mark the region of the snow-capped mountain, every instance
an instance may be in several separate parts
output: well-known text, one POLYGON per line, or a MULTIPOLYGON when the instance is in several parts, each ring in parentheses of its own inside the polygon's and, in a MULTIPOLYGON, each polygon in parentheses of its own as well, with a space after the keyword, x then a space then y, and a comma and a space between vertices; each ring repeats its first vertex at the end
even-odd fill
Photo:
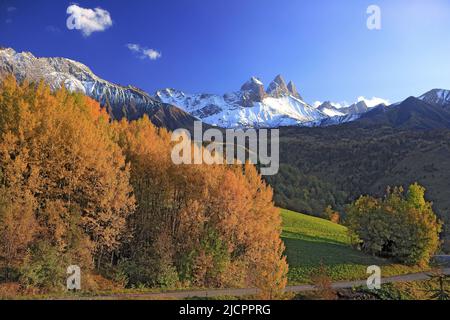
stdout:
POLYGON ((419 99, 425 102, 438 105, 444 107, 450 107, 450 90, 438 89, 434 89, 419 97, 419 99))
POLYGON ((379 98, 374 98, 370 100, 360 97, 356 103, 349 105, 336 104, 329 101, 322 103, 318 102, 313 105, 306 103, 292 81, 287 84, 280 74, 266 88, 260 79, 253 77, 241 86, 240 91, 230 93, 222 95, 206 94, 190 94, 174 89, 163 89, 155 93, 155 98, 163 102, 175 105, 196 117, 209 124, 227 128, 252 127, 308 126, 328 126, 353 121, 359 118, 361 114, 370 110, 373 105, 372 101, 386 101, 379 98))
POLYGON ((32 53, 26 52, 19 53, 10 48, 0 48, 0 78, 5 75, 11 73, 20 81, 27 79, 31 81, 37 81, 44 80, 53 89, 60 88, 63 84, 68 90, 80 92, 100 102, 101 105, 107 107, 109 112, 114 118, 119 119, 126 117, 129 119, 137 119, 145 114, 154 113, 161 108, 170 108, 143 91, 132 86, 123 86, 112 83, 97 76, 85 65, 76 61, 64 58, 37 58, 32 53))
POLYGON ((242 85, 240 91, 222 95, 206 94, 190 94, 174 89, 165 89, 156 92, 155 97, 163 102, 175 105, 196 117, 209 124, 227 128, 254 127, 258 128, 288 126, 306 125, 310 126, 322 120, 330 117, 330 115, 310 105, 304 101, 291 80, 287 86, 282 76, 278 75, 269 85, 265 91, 263 82, 254 76, 242 85))
POLYGON ((165 89, 156 92, 155 97, 161 101, 177 106, 208 124, 226 128, 249 127, 273 127, 299 125, 328 117, 320 111, 304 102, 292 82, 287 86, 279 75, 269 86, 268 91, 264 90, 264 85, 260 80, 254 77, 242 85, 241 90, 223 95, 205 94, 189 94, 173 89, 165 89))
POLYGON ((340 109, 329 101, 326 101, 318 106, 317 109, 324 113, 328 116, 331 117, 340 116, 344 116, 345 114, 344 112, 340 111, 340 109))
POLYGON ((390 104, 387 100, 379 98, 366 99, 363 97, 359 97, 357 102, 352 104, 340 103, 335 103, 328 101, 323 103, 317 102, 314 105, 320 110, 330 116, 355 115, 362 114, 367 112, 373 108, 380 105, 384 105, 386 106, 390 104))
POLYGON ((27 79, 31 81, 45 81, 53 90, 64 86, 72 91, 81 92, 96 100, 105 107, 114 119, 127 118, 131 120, 137 119, 146 114, 158 125, 173 129, 181 127, 191 128, 194 121, 199 119, 207 124, 225 128, 274 128, 284 126, 325 126, 354 121, 363 113, 370 109, 363 100, 349 106, 341 106, 328 102, 313 106, 305 102, 292 81, 287 84, 280 74, 266 87, 258 78, 253 77, 242 85, 239 91, 222 95, 206 94, 190 94, 174 89, 160 90, 153 96, 135 87, 118 85, 98 77, 85 64, 65 58, 39 58, 28 52, 17 53, 13 48, 0 48, 0 78, 11 73, 20 81, 27 79))
POLYGON ((349 122, 352 122, 359 119, 362 116, 368 112, 379 107, 386 107, 390 104, 387 100, 375 97, 371 99, 367 99, 363 97, 359 97, 357 102, 350 105, 343 103, 334 103, 329 101, 323 102, 325 103, 316 102, 315 105, 317 109, 329 116, 328 117, 319 121, 314 124, 316 126, 327 126, 336 125, 349 122))

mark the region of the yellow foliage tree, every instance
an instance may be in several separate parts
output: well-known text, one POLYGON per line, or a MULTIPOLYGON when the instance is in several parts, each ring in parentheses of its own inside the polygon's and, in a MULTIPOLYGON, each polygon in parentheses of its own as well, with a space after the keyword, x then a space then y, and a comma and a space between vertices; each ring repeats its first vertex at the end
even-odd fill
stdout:
MULTIPOLYGON (((266 293, 265 297, 274 296, 282 291, 286 283, 287 263, 282 256, 284 247, 280 239, 281 221, 279 212, 274 206, 272 200, 272 191, 262 180, 254 166, 188 165, 174 165, 170 157, 172 145, 169 134, 166 130, 155 128, 147 118, 130 123, 124 121, 115 124, 116 139, 124 151, 131 166, 131 180, 134 187, 137 204, 136 213, 129 220, 135 235, 131 245, 124 250, 124 255, 133 261, 133 252, 146 252, 148 256, 147 261, 151 260, 165 270, 176 270, 177 275, 174 279, 190 282, 197 286, 219 287, 236 286, 256 286, 266 293)), ((164 272, 158 269, 153 275, 164 272)), ((139 275, 134 275, 130 278, 137 279, 139 275)))
POLYGON ((68 264, 79 264, 86 272, 95 266, 108 275, 106 267, 118 268, 126 277, 129 284, 143 284, 155 286, 173 286, 180 283, 212 287, 250 286, 259 288, 263 298, 272 298, 281 293, 286 283, 287 264, 283 255, 284 247, 280 239, 281 218, 272 201, 272 190, 261 178, 253 165, 175 165, 171 159, 171 151, 174 144, 168 131, 156 128, 147 117, 131 122, 111 122, 106 112, 94 101, 80 94, 70 93, 63 88, 54 92, 44 84, 18 83, 9 76, 0 87, 0 239, 0 256, 5 266, 19 269, 26 284, 43 288, 61 286, 60 278, 68 264))
POLYGON ((41 230, 39 240, 57 248, 60 255, 70 255, 71 263, 90 269, 94 256, 99 267, 103 257, 117 249, 126 233, 126 218, 134 210, 134 201, 129 180, 129 171, 121 150, 112 140, 107 116, 96 102, 82 95, 69 93, 64 88, 52 93, 49 87, 41 83, 36 85, 25 82, 19 86, 13 78, 8 77, 0 88, 0 110, 3 114, 0 123, 0 165, 2 176, 2 186, 7 187, 11 186, 32 196, 37 204, 33 214, 41 230), (89 253, 80 261, 80 252, 89 253), (74 217, 78 217, 80 221, 74 221, 74 217), (78 247, 74 248, 76 242, 78 247))

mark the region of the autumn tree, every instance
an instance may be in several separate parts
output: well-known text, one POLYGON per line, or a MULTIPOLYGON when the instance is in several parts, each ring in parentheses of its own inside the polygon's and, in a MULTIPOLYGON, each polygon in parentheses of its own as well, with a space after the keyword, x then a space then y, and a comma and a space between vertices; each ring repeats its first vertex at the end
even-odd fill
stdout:
MULTIPOLYGON (((17 202, 15 206, 22 205, 15 214, 28 224, 32 221, 30 211, 34 212, 34 217, 39 229, 39 235, 28 247, 28 264, 44 255, 43 248, 53 248, 56 259, 64 263, 78 264, 85 270, 90 270, 94 259, 98 268, 102 266, 106 256, 110 257, 126 235, 126 218, 133 210, 134 201, 131 195, 132 190, 129 184, 129 171, 120 148, 111 139, 108 117, 96 102, 80 94, 69 93, 64 88, 52 93, 49 87, 41 83, 37 85, 25 82, 19 86, 13 78, 8 77, 0 88, 0 107, 2 114, 0 124, 0 155, 1 187, 15 190, 31 199, 25 203, 17 202), (35 202, 35 208, 31 207, 30 202, 35 202)), ((28 274, 36 274, 36 270, 31 270, 28 274)))
POLYGON ((174 281, 207 287, 254 286, 271 291, 274 297, 284 288, 286 281, 287 264, 282 255, 284 248, 280 239, 281 221, 279 212, 272 204, 272 191, 261 179, 254 166, 188 165, 174 165, 170 157, 172 145, 170 134, 166 130, 155 128, 145 116, 143 119, 129 123, 125 121, 114 124, 116 140, 123 149, 131 166, 131 178, 137 203, 136 212, 129 220, 130 227, 134 232, 134 237, 122 250, 125 271, 131 280, 153 285, 174 285, 174 281))
POLYGON ((34 211, 36 207, 36 202, 33 196, 28 191, 15 190, 12 188, 1 188, 0 194, 0 267, 4 272, 4 280, 10 280, 10 272, 15 269, 21 266, 25 258, 29 245, 34 239, 38 230, 37 222, 34 215, 34 211))
POLYGON ((279 210, 274 207, 272 189, 265 183, 252 165, 175 165, 170 158, 173 144, 169 131, 156 128, 147 117, 134 121, 112 122, 105 111, 94 101, 78 93, 71 93, 63 88, 54 92, 44 84, 18 83, 10 76, 0 87, 0 235, 0 263, 16 271, 23 285, 44 290, 61 288, 67 265, 78 264, 85 275, 94 269, 108 277, 124 279, 127 284, 166 287, 185 285, 212 287, 250 286, 260 288, 263 298, 272 298, 281 293, 286 283, 287 264, 283 255, 284 247, 280 239, 281 221, 279 210))

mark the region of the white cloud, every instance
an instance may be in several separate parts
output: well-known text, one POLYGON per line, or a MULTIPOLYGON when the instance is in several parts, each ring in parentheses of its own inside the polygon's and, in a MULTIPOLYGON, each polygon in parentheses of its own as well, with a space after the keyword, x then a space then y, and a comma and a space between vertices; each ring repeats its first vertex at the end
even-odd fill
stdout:
POLYGON ((381 104, 389 105, 390 104, 389 100, 384 99, 377 97, 373 97, 370 99, 368 99, 362 96, 361 96, 359 97, 358 98, 358 102, 363 101, 364 101, 369 108, 371 108, 381 104))
POLYGON ((152 60, 155 60, 161 57, 162 55, 161 53, 153 49, 145 49, 143 52, 144 55, 152 60))
POLYGON ((17 8, 12 6, 8 7, 7 8, 7 12, 13 12, 17 10, 17 8))
POLYGON ((154 49, 149 49, 138 44, 134 44, 130 43, 126 45, 129 50, 138 54, 141 59, 145 59, 147 58, 151 60, 156 60, 162 57, 161 53, 154 49))
POLYGON ((140 52, 140 46, 137 44, 127 44, 128 49, 129 49, 134 52, 140 52))
POLYGON ((113 23, 109 12, 103 9, 99 8, 91 9, 79 7, 78 5, 72 3, 67 9, 67 13, 69 16, 67 20, 67 25, 68 29, 73 30, 73 29, 80 30, 85 37, 90 36, 94 32, 98 32, 103 31, 111 27, 113 23))

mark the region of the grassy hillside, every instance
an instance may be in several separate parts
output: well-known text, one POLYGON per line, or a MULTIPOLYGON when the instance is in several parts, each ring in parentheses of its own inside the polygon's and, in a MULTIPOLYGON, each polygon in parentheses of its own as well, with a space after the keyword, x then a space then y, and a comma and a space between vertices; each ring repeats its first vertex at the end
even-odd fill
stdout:
POLYGON ((448 186, 450 175, 450 130, 416 130, 402 131, 389 128, 365 128, 349 124, 323 128, 282 128, 280 132, 280 169, 279 174, 266 178, 275 191, 275 201, 278 206, 300 212, 320 216, 328 205, 344 214, 344 206, 363 195, 383 196, 388 186, 408 186, 416 181, 425 187, 427 200, 432 201, 434 210, 446 223, 446 233, 448 237, 447 249, 450 250, 450 200, 448 186))
POLYGON ((283 221, 283 229, 282 238, 286 246, 286 253, 288 260, 290 270, 288 275, 290 284, 297 284, 310 282, 310 275, 322 264, 326 267, 330 276, 334 280, 356 280, 366 278, 366 267, 372 265, 379 265, 382 269, 382 276, 387 276, 412 272, 420 271, 420 269, 415 267, 411 267, 395 264, 387 260, 367 255, 357 250, 353 249, 350 245, 346 227, 331 222, 326 220, 306 215, 283 209, 281 209, 283 221))

